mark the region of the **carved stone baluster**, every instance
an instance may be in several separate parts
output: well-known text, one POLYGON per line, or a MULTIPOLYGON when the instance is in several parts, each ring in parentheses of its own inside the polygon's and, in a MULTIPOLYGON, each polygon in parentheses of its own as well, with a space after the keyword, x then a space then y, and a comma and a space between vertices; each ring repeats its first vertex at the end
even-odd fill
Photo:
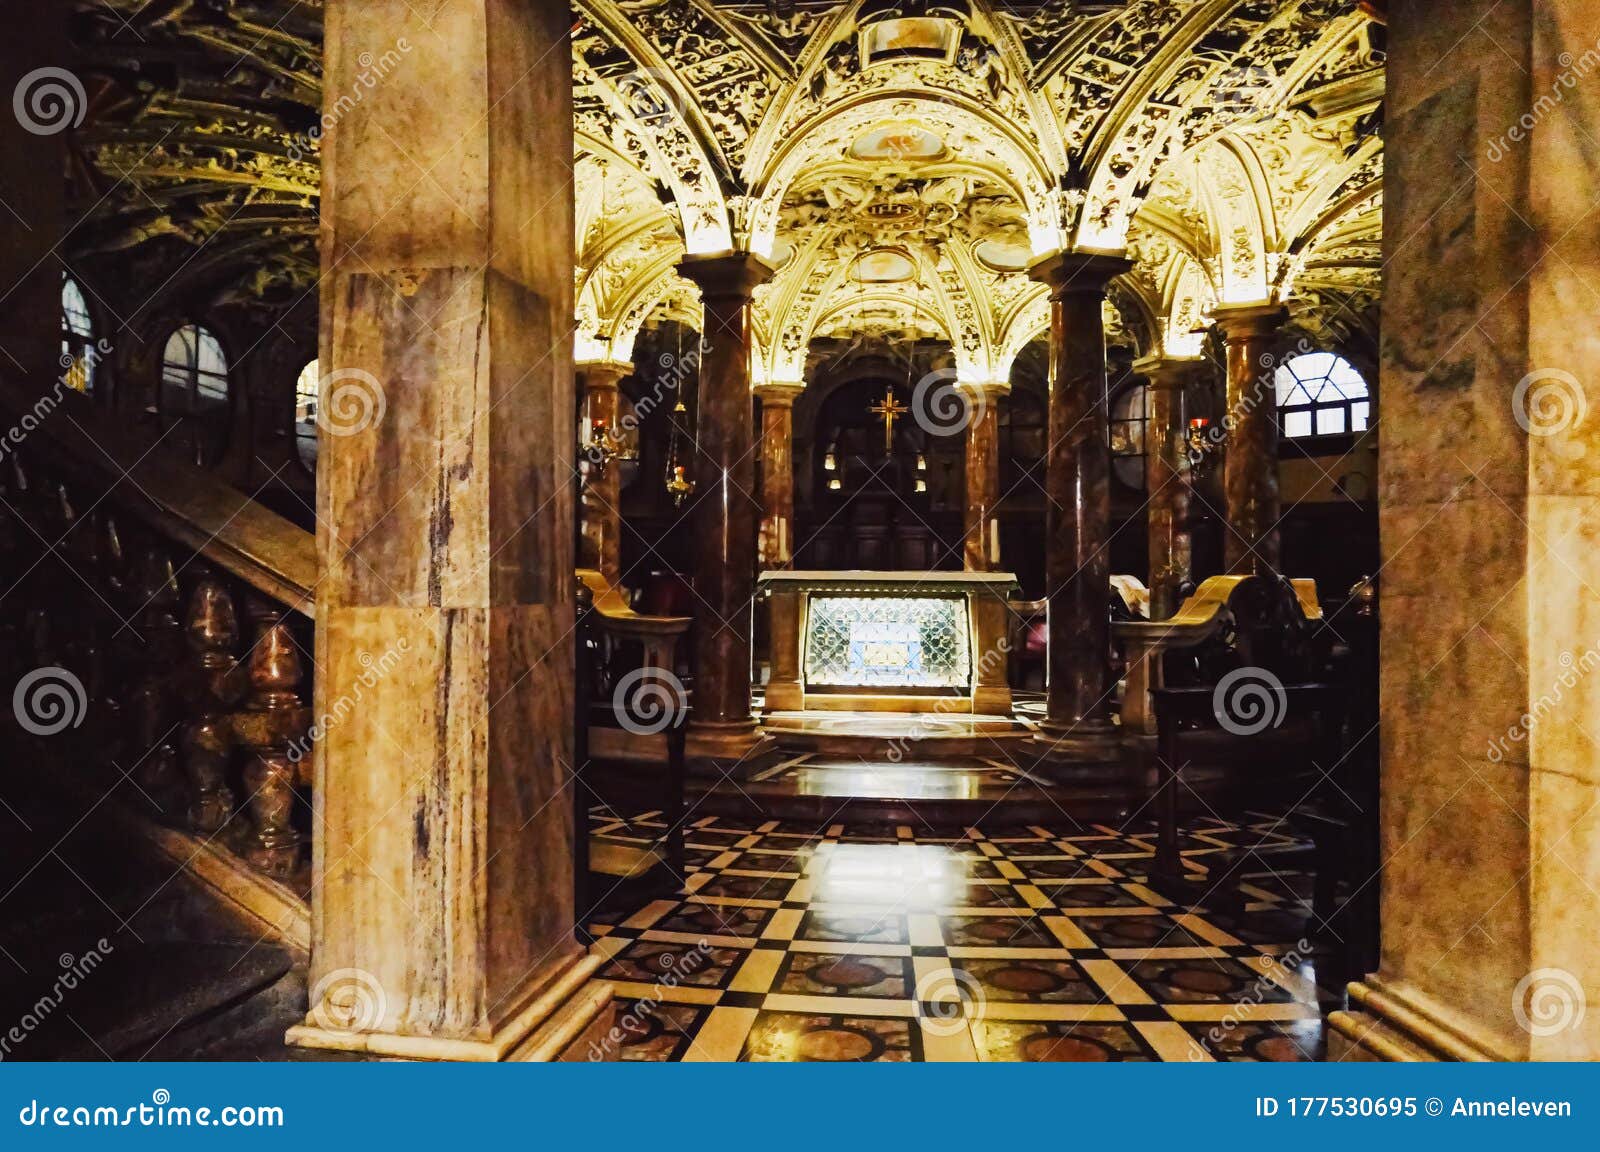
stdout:
POLYGON ((182 625, 177 615, 181 597, 170 557, 159 544, 151 540, 139 548, 131 590, 139 638, 136 685, 129 700, 138 766, 134 776, 147 793, 165 805, 173 796, 178 786, 177 751, 172 738, 176 723, 174 704, 175 676, 184 652, 182 625))
POLYGON ((249 792, 248 809, 251 833, 243 852, 250 865, 274 877, 289 878, 300 861, 302 837, 292 827, 297 766, 309 749, 310 712, 298 694, 304 671, 300 655, 283 612, 274 606, 252 596, 245 609, 256 633, 248 664, 250 692, 245 708, 233 714, 233 735, 247 752, 242 778, 249 792))
POLYGON ((183 764, 188 787, 187 824, 196 831, 209 834, 221 830, 233 812, 234 797, 226 778, 232 746, 231 724, 227 713, 229 704, 237 698, 235 648, 239 636, 233 599, 221 582, 207 575, 198 582, 191 595, 185 626, 190 651, 180 693, 186 710, 182 736, 183 764))

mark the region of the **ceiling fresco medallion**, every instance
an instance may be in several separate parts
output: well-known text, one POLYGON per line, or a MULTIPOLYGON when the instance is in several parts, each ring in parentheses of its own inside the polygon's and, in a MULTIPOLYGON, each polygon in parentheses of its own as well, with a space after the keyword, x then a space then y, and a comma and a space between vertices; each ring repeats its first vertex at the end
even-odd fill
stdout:
POLYGON ((858 137, 849 150, 850 157, 858 160, 899 162, 938 160, 945 155, 946 147, 942 138, 922 127, 911 123, 902 122, 879 125, 858 137))

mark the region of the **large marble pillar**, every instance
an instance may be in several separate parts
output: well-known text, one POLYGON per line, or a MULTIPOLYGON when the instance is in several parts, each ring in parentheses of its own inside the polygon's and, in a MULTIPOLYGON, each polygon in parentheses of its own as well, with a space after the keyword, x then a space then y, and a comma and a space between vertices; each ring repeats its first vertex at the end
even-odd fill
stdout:
POLYGON ((1224 543, 1224 566, 1230 574, 1272 574, 1279 570, 1279 534, 1278 427, 1275 382, 1278 340, 1288 312, 1279 304, 1220 306, 1212 313, 1226 341, 1227 365, 1225 428, 1227 433, 1224 479, 1227 521, 1224 543))
POLYGON ((751 253, 687 257, 679 272, 700 287, 704 308, 697 421, 698 451, 691 470, 696 486, 692 522, 694 532, 695 650, 694 685, 688 741, 691 751, 701 755, 738 757, 760 742, 751 697, 752 624, 757 535, 762 506, 755 485, 750 315, 753 291, 772 276, 772 267, 751 253))
POLYGON ((1154 357, 1137 362, 1133 369, 1147 379, 1146 438, 1147 522, 1151 619, 1160 620, 1170 618, 1180 605, 1179 589, 1192 578, 1192 552, 1189 525, 1190 501, 1186 406, 1186 395, 1204 370, 1204 360, 1154 357))
POLYGON ((999 403, 1011 391, 1008 381, 977 384, 962 382, 955 385, 963 393, 969 412, 966 433, 964 531, 964 568, 969 571, 991 571, 1001 569, 998 508, 1001 492, 999 429, 999 403))
POLYGON ((1105 255, 1066 252, 1047 257, 1030 268, 1032 277, 1048 285, 1051 299, 1049 452, 1047 459, 1047 530, 1046 555, 1049 631, 1047 718, 1041 727, 1045 736, 1059 746, 1081 742, 1092 751, 1100 751, 1113 730, 1109 717, 1115 694, 1110 672, 1109 450, 1107 440, 1107 380, 1103 307, 1109 281, 1132 267, 1126 259, 1105 255))
POLYGON ((6 4, 6 32, 0 39, 0 94, 7 99, 0 117, 0 307, 0 373, 41 393, 50 392, 66 374, 60 362, 62 262, 56 254, 67 227, 65 204, 67 141, 71 132, 82 125, 88 110, 84 73, 72 71, 67 34, 69 4, 6 4))
POLYGON ((572 89, 566 6, 534 0, 448 0, 421 11, 406 0, 330 0, 326 7, 325 91, 334 125, 323 145, 321 354, 326 370, 318 490, 317 650, 313 923, 310 1014, 290 1042, 407 1057, 486 1060, 549 1055, 595 1025, 608 989, 585 986, 596 964, 574 940, 573 805, 568 791, 573 719, 573 299, 572 89), (400 59, 360 102, 334 107, 376 59, 395 51, 400 59))
POLYGON ((577 383, 591 438, 589 477, 585 485, 582 528, 583 555, 579 557, 581 565, 599 570, 608 584, 614 587, 621 582, 621 475, 619 461, 602 462, 604 451, 620 451, 622 446, 618 433, 620 382, 633 371, 632 364, 611 362, 585 362, 577 366, 577 383))
POLYGON ((1600 43, 1600 6, 1574 3, 1390 0, 1385 163, 1383 357, 1378 392, 1381 405, 1381 877, 1381 959, 1378 974, 1351 986, 1352 1011, 1332 1016, 1334 1057, 1600 1059, 1600 896, 1600 596, 1600 486, 1600 348, 1593 323, 1591 287, 1600 275, 1600 152, 1593 141, 1600 91, 1570 70, 1600 43))
POLYGON ((762 507, 760 565, 764 568, 787 568, 792 562, 794 546, 793 404, 804 388, 803 383, 773 382, 755 388, 762 405, 761 450, 762 468, 761 501, 762 507))

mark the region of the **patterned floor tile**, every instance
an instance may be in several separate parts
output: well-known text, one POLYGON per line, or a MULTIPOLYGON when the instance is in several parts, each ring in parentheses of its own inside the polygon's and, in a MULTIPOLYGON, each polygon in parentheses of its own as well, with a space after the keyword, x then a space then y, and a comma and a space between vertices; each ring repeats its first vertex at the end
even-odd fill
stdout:
POLYGON ((1072 961, 1031 959, 997 960, 968 960, 955 961, 953 966, 975 978, 985 1001, 1096 1004, 1104 1001, 1104 992, 1072 961))
POLYGON ((598 978, 639 983, 654 983, 670 976, 676 983, 697 987, 724 987, 745 956, 744 950, 650 940, 636 940, 600 969, 598 978))
POLYGON ((687 1049, 695 1032, 710 1010, 704 1007, 634 1000, 618 1000, 617 1005, 617 1027, 622 1039, 615 1058, 624 1061, 660 1062, 678 1060, 687 1049))
MULTIPOLYGON (((1250 876, 1247 911, 1166 905, 1145 882, 1154 847, 1150 826, 1121 830, 1106 825, 983 829, 933 834, 921 827, 739 821, 718 817, 688 830, 694 892, 643 894, 622 889, 607 895, 597 918, 608 958, 599 975, 622 984, 619 1029, 596 1059, 883 1060, 959 1059, 1088 1061, 1174 1059, 1281 1060, 1323 1057, 1325 1029, 1319 1013, 1337 1005, 1328 994, 1319 1006, 1312 985, 1319 968, 1303 903, 1311 877, 1287 870, 1250 876), (1273 969, 1280 957, 1299 973, 1273 969)), ((1248 828, 1210 819, 1193 822, 1183 839, 1193 866, 1227 846, 1252 845, 1277 834, 1273 820, 1248 828)), ((661 836, 660 820, 599 811, 593 826, 633 842, 661 836)))
POLYGON ((984 1020, 973 1026, 980 1059, 996 1061, 1057 1062, 1100 1062, 1149 1061, 1154 1057, 1131 1025, 1069 1022, 1011 1022, 984 1020))
POLYGON ((1306 1062, 1323 1060, 1326 1052, 1325 1027, 1322 1019, 1286 1022, 1250 1022, 1185 1025, 1188 1031, 1216 1060, 1280 1062, 1306 1062))
POLYGON ((834 955, 822 953, 793 953, 787 958, 774 991, 790 994, 906 998, 914 986, 909 959, 866 955, 834 955))
POLYGON ((758 1015, 740 1059, 755 1062, 905 1062, 914 1059, 913 1045, 916 1039, 916 1022, 905 1019, 889 1019, 844 1015, 816 1015, 781 1012, 764 1012, 758 1015))

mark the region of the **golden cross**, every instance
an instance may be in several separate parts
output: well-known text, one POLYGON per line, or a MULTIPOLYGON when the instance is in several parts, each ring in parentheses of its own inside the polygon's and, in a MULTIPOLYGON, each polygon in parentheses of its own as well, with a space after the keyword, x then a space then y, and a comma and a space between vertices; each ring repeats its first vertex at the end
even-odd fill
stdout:
POLYGON ((869 410, 872 414, 880 417, 883 421, 885 429, 885 453, 886 457, 892 454, 893 427, 897 417, 909 411, 908 407, 899 403, 893 395, 892 386, 887 386, 883 401, 873 404, 869 410))

